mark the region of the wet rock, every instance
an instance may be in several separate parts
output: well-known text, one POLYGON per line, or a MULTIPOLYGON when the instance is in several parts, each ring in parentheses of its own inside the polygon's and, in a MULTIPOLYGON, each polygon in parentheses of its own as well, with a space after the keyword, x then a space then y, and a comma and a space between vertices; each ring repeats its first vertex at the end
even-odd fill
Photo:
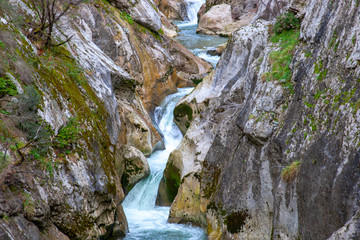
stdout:
POLYGON ((137 148, 127 145, 128 146, 124 146, 122 151, 124 164, 124 169, 122 177, 122 183, 124 190, 125 188, 125 193, 129 192, 132 188, 137 183, 146 177, 150 174, 150 170, 148 162, 145 156, 137 148))
POLYGON ((164 175, 160 183, 160 184, 156 201, 156 205, 163 206, 170 206, 178 192, 178 189, 180 185, 181 177, 182 166, 181 165, 181 159, 182 153, 178 151, 174 150, 170 155, 165 169, 164 171, 164 175))
POLYGON ((222 54, 218 52, 217 49, 218 48, 210 48, 212 49, 208 49, 206 50, 206 54, 207 54, 211 56, 219 56, 222 54))
POLYGON ((227 43, 223 43, 225 44, 222 44, 218 46, 217 45, 216 51, 220 56, 225 50, 227 46, 227 43))

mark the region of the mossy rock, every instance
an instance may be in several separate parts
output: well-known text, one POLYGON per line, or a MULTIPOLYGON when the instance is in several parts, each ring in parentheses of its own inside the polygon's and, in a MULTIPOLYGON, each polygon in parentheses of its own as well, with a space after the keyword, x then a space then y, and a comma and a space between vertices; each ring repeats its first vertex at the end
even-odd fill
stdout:
POLYGON ((193 111, 191 107, 184 103, 182 103, 174 108, 174 118, 175 122, 183 134, 187 131, 193 118, 193 111))
POLYGON ((171 204, 174 200, 178 192, 179 186, 180 188, 181 178, 181 172, 179 168, 173 164, 176 160, 176 158, 179 158, 181 153, 177 152, 172 152, 170 156, 165 170, 164 171, 164 176, 161 182, 160 183, 157 200, 156 203, 157 205, 166 206, 170 206, 171 204))
POLYGON ((148 176, 149 176, 150 172, 150 169, 146 158, 140 150, 132 146, 126 146, 122 149, 123 151, 124 170, 121 181, 125 192, 126 193, 128 193, 135 185, 137 183, 148 176))

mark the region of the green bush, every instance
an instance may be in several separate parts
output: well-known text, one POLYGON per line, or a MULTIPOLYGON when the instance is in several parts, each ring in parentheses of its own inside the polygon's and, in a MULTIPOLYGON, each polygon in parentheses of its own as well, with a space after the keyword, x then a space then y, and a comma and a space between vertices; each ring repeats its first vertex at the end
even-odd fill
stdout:
POLYGON ((7 95, 14 96, 18 94, 17 89, 13 82, 7 77, 0 77, 0 98, 1 98, 7 95))
POLYGON ((278 17, 274 27, 274 30, 276 34, 280 34, 282 32, 286 30, 296 29, 300 27, 300 20, 297 18, 295 16, 292 12, 286 12, 278 17))
POLYGON ((78 139, 80 134, 79 123, 78 123, 76 118, 70 118, 69 121, 65 126, 60 129, 56 137, 53 145, 59 149, 62 149, 69 150, 73 148, 73 146, 78 139))

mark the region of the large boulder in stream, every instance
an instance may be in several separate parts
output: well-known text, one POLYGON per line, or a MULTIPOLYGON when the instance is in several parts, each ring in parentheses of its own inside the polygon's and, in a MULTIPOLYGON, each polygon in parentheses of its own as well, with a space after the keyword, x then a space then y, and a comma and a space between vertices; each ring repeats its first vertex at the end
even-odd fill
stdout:
POLYGON ((146 158, 142 153, 141 151, 134 147, 127 145, 123 147, 123 155, 124 169, 121 181, 124 189, 125 193, 128 193, 135 185, 137 183, 146 177, 150 175, 150 170, 148 162, 146 158))
POLYGON ((217 34, 223 31, 224 31, 226 25, 227 25, 233 22, 233 20, 231 16, 231 6, 227 4, 220 4, 222 5, 217 5, 212 7, 208 12, 201 16, 198 26, 197 33, 213 34, 217 34))
POLYGON ((222 1, 207 1, 201 8, 198 14, 199 19, 199 23, 197 33, 212 35, 223 35, 228 36, 241 27, 248 25, 252 21, 256 14, 258 7, 258 0, 232 1, 222 1))

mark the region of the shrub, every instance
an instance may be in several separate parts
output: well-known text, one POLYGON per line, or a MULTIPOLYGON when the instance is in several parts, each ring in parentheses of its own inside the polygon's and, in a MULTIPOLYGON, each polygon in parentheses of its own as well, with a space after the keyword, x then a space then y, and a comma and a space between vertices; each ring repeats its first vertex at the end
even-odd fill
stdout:
POLYGON ((46 154, 50 145, 51 145, 50 140, 50 133, 47 126, 39 117, 36 112, 41 101, 41 96, 37 90, 33 85, 29 85, 24 88, 25 92, 19 98, 19 103, 17 117, 17 124, 18 128, 25 132, 29 141, 31 141, 31 145, 35 147, 40 154, 46 154))
POLYGON ((1 98, 7 95, 13 96, 18 94, 17 89, 13 82, 7 77, 0 77, 0 98, 1 98))
POLYGON ((276 34, 280 34, 282 32, 286 30, 296 29, 300 27, 300 20, 297 18, 295 16, 292 12, 286 12, 278 17, 274 27, 274 30, 276 34))
POLYGON ((282 170, 281 174, 282 180, 286 182, 290 182, 295 179, 298 174, 300 170, 300 161, 295 161, 289 165, 282 170))
POLYGON ((300 32, 296 29, 292 29, 273 36, 270 40, 274 43, 279 43, 280 50, 271 52, 269 56, 270 68, 270 72, 264 73, 263 78, 268 81, 276 80, 281 82, 282 86, 286 89, 290 90, 290 94, 294 92, 292 82, 291 84, 292 72, 290 66, 296 46, 298 45, 300 32))
POLYGON ((11 161, 10 158, 10 157, 7 152, 5 153, 0 151, 0 172, 9 165, 11 161))
POLYGON ((68 123, 63 127, 60 129, 56 137, 54 142, 54 146, 60 149, 65 149, 70 150, 78 139, 80 134, 79 123, 78 123, 76 118, 70 118, 68 123))

